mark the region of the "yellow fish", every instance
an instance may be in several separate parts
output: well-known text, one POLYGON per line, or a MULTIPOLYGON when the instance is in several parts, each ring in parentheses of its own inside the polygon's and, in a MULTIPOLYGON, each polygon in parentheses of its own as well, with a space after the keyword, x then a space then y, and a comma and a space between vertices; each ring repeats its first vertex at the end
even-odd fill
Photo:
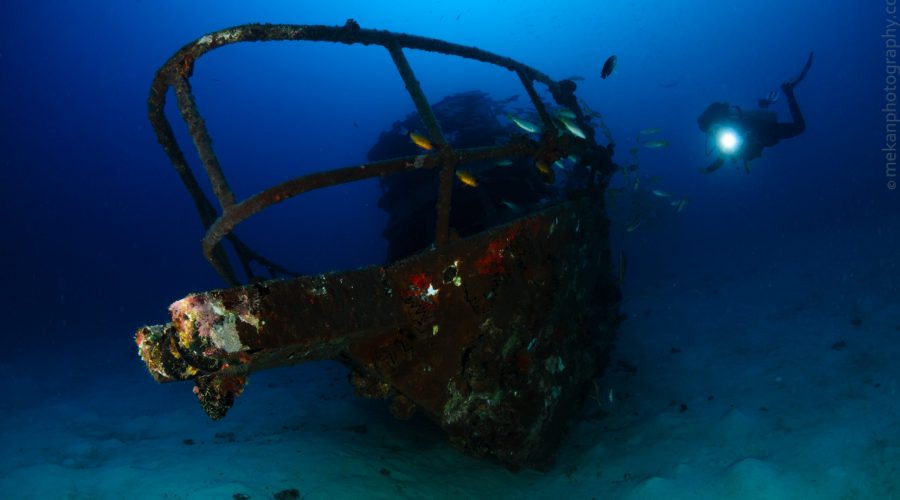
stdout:
POLYGON ((456 171, 456 175, 461 182, 466 185, 472 187, 477 187, 478 183, 476 179, 472 173, 468 171, 462 170, 458 170, 460 171, 456 171))
POLYGON ((433 146, 430 140, 424 136, 418 133, 414 132, 409 132, 408 136, 414 144, 423 149, 428 150, 433 150, 433 146))
POLYGON ((544 174, 550 174, 551 170, 547 163, 542 160, 538 160, 535 164, 538 170, 539 171, 544 174))

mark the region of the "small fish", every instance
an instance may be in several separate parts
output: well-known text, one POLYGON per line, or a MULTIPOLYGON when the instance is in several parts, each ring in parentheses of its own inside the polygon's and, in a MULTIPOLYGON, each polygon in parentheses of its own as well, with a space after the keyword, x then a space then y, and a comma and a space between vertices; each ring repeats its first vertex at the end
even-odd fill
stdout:
POLYGON ((660 190, 652 190, 653 194, 660 197, 667 198, 671 197, 671 194, 667 192, 660 190))
POLYGON ((636 218, 625 228, 626 232, 631 232, 637 229, 642 223, 642 219, 636 218))
POLYGON ((601 74, 601 79, 605 79, 611 75, 614 71, 617 64, 617 55, 612 55, 607 58, 602 67, 601 74))
POLYGON ((553 184, 555 181, 555 173, 545 161, 541 160, 536 160, 535 165, 541 176, 542 181, 547 184, 553 184))
POLYGON ((577 75, 575 75, 562 79, 565 80, 569 80, 575 82, 580 81, 584 81, 585 79, 585 77, 577 75))
POLYGON ((472 187, 477 187, 478 183, 476 179, 472 173, 468 171, 462 170, 456 171, 456 175, 461 182, 465 185, 472 187))
POLYGON ((517 117, 511 114, 507 114, 507 118, 511 121, 517 126, 523 130, 529 133, 540 133, 540 128, 536 125, 526 120, 517 117))
POLYGON ((575 113, 570 109, 566 107, 562 107, 555 110, 558 117, 574 120, 576 117, 575 113))
POLYGON ((652 135, 660 132, 662 130, 659 128, 651 127, 653 128, 647 128, 643 129, 640 131, 640 135, 652 135))
POLYGON ((721 158, 711 163, 711 164, 706 167, 700 168, 699 171, 702 174, 709 174, 717 170, 723 166, 724 162, 721 158))
POLYGON ((678 201, 676 208, 676 212, 680 213, 683 209, 687 203, 689 201, 686 199, 682 199, 678 201))
POLYGON ((624 282, 627 264, 627 260, 626 255, 624 251, 620 251, 618 263, 618 271, 617 276, 618 282, 621 286, 624 282))
POLYGON ((506 159, 503 159, 495 161, 495 165, 500 166, 508 166, 513 164, 512 160, 506 159))
POLYGON ((643 143, 643 146, 649 148, 663 148, 668 146, 669 142, 665 140, 652 140, 643 143))
POLYGON ((565 168, 565 165, 559 160, 557 160, 553 162, 553 166, 562 170, 566 169, 565 168))
POLYGON ((502 200, 501 203, 503 205, 507 208, 511 210, 516 212, 521 210, 519 206, 514 203, 504 200, 502 200))
POLYGON ((633 182, 632 186, 632 190, 637 191, 640 183, 640 177, 638 176, 636 176, 633 182))
POLYGON ((565 127, 567 130, 575 136, 581 139, 586 139, 584 132, 572 121, 563 117, 560 117, 559 120, 565 127))
POLYGON ((416 132, 410 132, 404 128, 400 131, 402 135, 406 135, 414 144, 423 149, 428 150, 433 150, 433 146, 430 140, 426 137, 416 132))
POLYGON ((610 403, 610 404, 614 404, 614 393, 612 388, 610 388, 608 395, 608 399, 610 403))

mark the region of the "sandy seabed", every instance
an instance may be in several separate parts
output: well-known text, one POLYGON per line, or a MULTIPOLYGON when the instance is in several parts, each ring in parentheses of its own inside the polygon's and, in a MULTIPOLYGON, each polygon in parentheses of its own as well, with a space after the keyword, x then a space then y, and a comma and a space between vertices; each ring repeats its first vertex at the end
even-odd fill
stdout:
POLYGON ((491 463, 462 456, 446 444, 442 434, 422 418, 400 423, 389 416, 385 403, 355 398, 340 364, 320 363, 256 374, 230 414, 220 422, 209 422, 193 398, 190 384, 156 385, 135 359, 134 370, 96 379, 24 377, 22 370, 1 369, 8 386, 0 422, 4 456, 0 466, 0 497, 21 499, 142 498, 194 499, 219 498, 342 498, 755 499, 900 499, 900 303, 884 262, 891 256, 809 253, 824 242, 804 238, 772 259, 688 273, 628 292, 623 308, 627 315, 611 365, 559 453, 556 466, 548 472, 510 471, 491 463))

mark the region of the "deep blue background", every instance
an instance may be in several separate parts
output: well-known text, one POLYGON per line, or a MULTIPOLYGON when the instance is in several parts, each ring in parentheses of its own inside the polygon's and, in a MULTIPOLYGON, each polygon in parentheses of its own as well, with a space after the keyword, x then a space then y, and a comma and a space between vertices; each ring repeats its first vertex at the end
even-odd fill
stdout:
MULTIPOLYGON (((156 140, 146 116, 146 97, 155 71, 182 45, 211 31, 248 22, 340 25, 352 17, 364 27, 414 33, 478 47, 519 60, 558 78, 582 74, 578 94, 603 114, 618 143, 621 163, 638 129, 660 126, 671 148, 641 151, 641 170, 662 176, 664 189, 692 197, 688 209, 665 225, 629 234, 619 243, 630 252, 632 287, 652 286, 660 276, 693 272, 714 261, 776 255, 779 242, 828 225, 844 243, 879 228, 894 232, 898 194, 886 190, 882 158, 884 79, 884 5, 879 3, 752 0, 732 1, 406 2, 192 2, 143 0, 108 2, 6 2, 0 16, 0 140, 3 285, 0 292, 4 365, 41 369, 61 362, 71 369, 137 367, 131 334, 140 324, 165 322, 167 304, 189 293, 222 285, 200 253, 201 226, 188 196, 156 140), (708 162, 695 118, 712 99, 750 106, 799 70, 810 50, 816 50, 815 66, 796 92, 809 126, 805 134, 764 153, 749 177, 730 168, 705 177, 695 171, 708 162), (619 56, 619 70, 608 80, 599 80, 599 65, 612 52, 619 56)), ((192 83, 225 171, 239 197, 302 173, 358 163, 381 131, 413 109, 385 49, 300 42, 238 45, 217 50, 199 60, 192 83)), ((383 214, 377 210, 375 183, 360 183, 308 195, 248 224, 243 233, 251 243, 307 272, 359 266, 384 259, 383 214)), ((522 92, 512 74, 476 63, 411 52, 410 60, 431 101, 461 90, 482 89, 499 98, 522 92)), ((189 142, 181 145, 197 165, 189 142)), ((774 108, 786 119, 784 100, 774 108)))

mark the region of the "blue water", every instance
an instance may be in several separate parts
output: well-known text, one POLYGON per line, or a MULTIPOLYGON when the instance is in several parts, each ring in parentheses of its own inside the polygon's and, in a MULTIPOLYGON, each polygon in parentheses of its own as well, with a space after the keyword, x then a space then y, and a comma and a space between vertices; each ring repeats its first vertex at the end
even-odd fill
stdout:
MULTIPOLYGON (((641 150, 640 172, 660 176, 660 188, 691 199, 685 210, 632 233, 623 231, 626 220, 614 220, 615 245, 629 253, 628 296, 715 269, 777 259, 783 247, 825 229, 839 252, 825 244, 794 251, 814 253, 823 275, 840 275, 853 263, 880 259, 881 277, 898 271, 888 248, 875 248, 879 241, 896 241, 899 192, 888 190, 883 149, 885 142, 885 5, 881 3, 749 1, 466 1, 194 2, 131 0, 115 2, 7 2, 0 11, 0 140, 3 285, 0 290, 3 327, 0 363, 5 377, 53 386, 55 397, 88 391, 93 381, 136 377, 124 391, 156 390, 136 356, 132 336, 136 326, 166 322, 168 304, 191 292, 225 286, 200 253, 202 228, 191 201, 159 144, 147 119, 146 101, 154 72, 182 45, 212 31, 247 22, 341 25, 351 17, 363 27, 428 36, 480 48, 521 61, 555 78, 582 75, 577 94, 603 115, 617 143, 616 161, 623 164, 639 130, 656 126, 670 147, 641 150), (696 116, 713 100, 749 106, 798 72, 810 51, 815 51, 815 63, 796 93, 807 122, 807 132, 765 151, 750 175, 730 166, 705 177, 696 170, 708 163, 705 135, 697 128, 696 116), (611 78, 600 80, 600 66, 610 54, 618 55, 618 66, 611 78)), ((238 198, 301 174, 361 163, 380 133, 415 109, 383 48, 300 42, 226 46, 200 59, 192 79, 199 108, 209 125, 213 144, 238 198)), ((378 188, 373 180, 329 189, 297 199, 290 212, 277 212, 247 223, 245 238, 302 273, 314 273, 384 262, 386 215, 377 209, 378 188)), ((481 89, 500 99, 523 91, 513 74, 478 63, 411 51, 407 55, 430 102, 460 91, 481 89)), ((4 412, 39 403, 49 394, 13 384, 4 412)), ((168 114, 194 167, 200 166, 170 99, 168 114)), ((789 117, 783 97, 773 107, 783 121, 789 117)), ((878 289, 896 295, 895 284, 878 289)))

